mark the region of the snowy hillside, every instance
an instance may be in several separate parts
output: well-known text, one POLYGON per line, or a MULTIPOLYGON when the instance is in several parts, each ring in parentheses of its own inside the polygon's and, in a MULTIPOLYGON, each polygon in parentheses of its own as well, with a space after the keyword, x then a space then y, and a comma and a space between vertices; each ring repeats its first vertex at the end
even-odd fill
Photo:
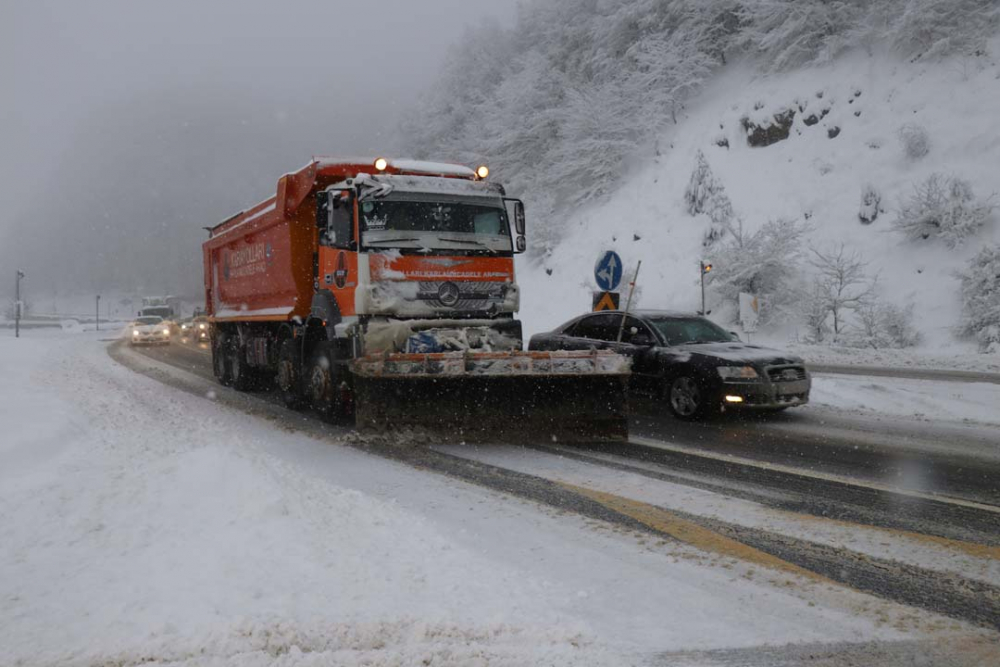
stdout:
MULTIPOLYGON (((984 245, 1000 242, 1000 215, 991 211, 983 228, 952 250, 942 239, 908 240, 892 226, 917 186, 933 174, 967 180, 980 204, 998 203, 1000 157, 1000 65, 996 57, 952 57, 932 62, 908 62, 895 55, 853 51, 828 64, 767 75, 744 63, 729 64, 687 105, 676 126, 667 129, 660 142, 660 155, 626 175, 619 190, 604 202, 573 213, 559 243, 546 257, 521 262, 522 316, 529 332, 544 330, 589 308, 593 288, 592 267, 600 250, 616 249, 632 269, 642 259, 640 306, 695 310, 700 307, 698 259, 724 256, 725 236, 707 249, 702 243, 712 224, 707 214, 691 215, 684 197, 700 151, 731 202, 734 222, 741 220, 747 233, 781 218, 807 227, 792 280, 804 290, 814 274, 810 247, 826 253, 842 244, 868 262, 866 276, 878 276, 877 292, 882 301, 904 307, 911 303, 924 348, 972 347, 957 341, 954 333, 960 319, 959 279, 955 276, 984 245), (792 114, 787 138, 766 146, 749 146, 747 125, 766 126, 788 118, 792 114), (925 129, 930 149, 920 158, 909 155, 901 131, 925 129), (872 188, 881 198, 877 219, 866 225, 859 219, 864 188, 872 188)), ((809 335, 799 308, 790 307, 771 325, 771 337, 801 340, 809 335)), ((732 304, 721 302, 720 290, 709 288, 708 307, 719 320, 732 319, 732 304)), ((1000 53, 1000 40, 992 40, 990 53, 1000 53)), ((726 269, 715 260, 718 274, 726 269)))

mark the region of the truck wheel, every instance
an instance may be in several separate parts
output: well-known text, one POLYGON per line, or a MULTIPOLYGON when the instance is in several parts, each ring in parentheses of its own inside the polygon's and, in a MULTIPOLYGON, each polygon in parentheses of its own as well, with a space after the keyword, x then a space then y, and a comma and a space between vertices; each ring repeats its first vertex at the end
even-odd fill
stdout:
POLYGON ((229 352, 226 356, 229 362, 229 371, 231 386, 238 391, 247 391, 251 389, 254 383, 253 378, 253 370, 246 360, 246 356, 245 351, 239 342, 238 338, 233 338, 228 346, 229 352))
POLYGON ((306 406, 301 394, 301 384, 302 368, 300 347, 295 340, 285 340, 279 351, 279 359, 276 377, 277 384, 285 406, 290 409, 299 410, 306 406))
POLYGON ((311 404, 326 420, 337 423, 347 422, 353 414, 353 406, 349 393, 345 388, 347 371, 343 365, 335 363, 335 353, 330 345, 321 343, 316 348, 312 354, 305 379, 307 395, 311 404))
POLYGON ((225 386, 229 386, 231 382, 230 367, 228 359, 228 337, 221 333, 216 336, 213 346, 212 352, 213 372, 219 383, 225 386))

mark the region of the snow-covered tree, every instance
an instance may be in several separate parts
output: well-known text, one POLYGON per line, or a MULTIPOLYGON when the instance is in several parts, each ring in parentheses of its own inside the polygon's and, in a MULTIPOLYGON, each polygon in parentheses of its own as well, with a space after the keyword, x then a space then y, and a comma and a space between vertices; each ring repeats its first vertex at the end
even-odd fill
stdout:
POLYGON ((984 51, 987 37, 995 34, 1000 24, 1000 5, 994 0, 904 0, 903 2, 885 2, 882 11, 892 10, 887 31, 894 47, 908 56, 928 59, 953 54, 975 55, 984 51))
POLYGON ((872 298, 857 309, 858 326, 850 332, 842 342, 851 346, 878 349, 889 348, 898 349, 911 347, 919 343, 921 336, 914 323, 914 309, 913 304, 901 307, 878 298, 872 298))
POLYGON ((807 343, 823 343, 830 331, 829 323, 830 315, 827 297, 828 291, 818 280, 814 280, 808 289, 804 291, 800 305, 800 312, 808 333, 806 339, 807 343))
POLYGON ((914 161, 921 159, 929 153, 930 149, 930 139, 927 130, 921 125, 914 123, 906 123, 899 128, 897 133, 905 155, 909 160, 914 161))
POLYGON ((756 294, 761 300, 761 324, 766 324, 794 304, 799 295, 799 275, 802 256, 802 241, 807 228, 795 220, 780 219, 768 222, 755 232, 747 232, 740 220, 730 231, 725 242, 719 245, 711 257, 713 268, 706 283, 724 300, 737 306, 740 292, 756 294))
POLYGON ((961 333, 976 339, 982 352, 1000 353, 1000 245, 991 245, 985 247, 974 257, 965 271, 959 275, 961 282, 960 290, 962 305, 961 333))
POLYGON ((912 240, 941 239, 950 249, 962 245, 965 239, 979 231, 990 217, 994 206, 991 200, 981 201, 976 198, 968 181, 955 177, 945 177, 939 174, 932 174, 927 180, 916 186, 913 195, 903 203, 893 224, 894 228, 912 240))
POLYGON ((762 56, 769 67, 775 70, 782 70, 816 61, 828 60, 849 46, 847 35, 864 15, 864 3, 858 0, 743 0, 737 12, 740 23, 739 44, 752 54, 762 56))
POLYGON ((872 224, 883 211, 881 207, 882 198, 880 193, 872 184, 867 184, 862 188, 861 203, 859 208, 858 217, 862 224, 872 224))
POLYGON ((694 216, 705 214, 710 222, 710 229, 705 233, 704 244, 708 248, 724 235, 725 231, 733 225, 734 213, 732 204, 721 181, 715 176, 702 151, 696 153, 696 163, 684 195, 684 199, 688 212, 694 216))
POLYGON ((824 308, 832 319, 834 336, 839 336, 844 330, 846 312, 857 309, 872 299, 875 288, 875 281, 867 276, 867 262, 855 251, 848 251, 843 243, 836 248, 822 251, 810 247, 811 256, 809 262, 816 272, 813 295, 816 299, 816 308, 824 308))

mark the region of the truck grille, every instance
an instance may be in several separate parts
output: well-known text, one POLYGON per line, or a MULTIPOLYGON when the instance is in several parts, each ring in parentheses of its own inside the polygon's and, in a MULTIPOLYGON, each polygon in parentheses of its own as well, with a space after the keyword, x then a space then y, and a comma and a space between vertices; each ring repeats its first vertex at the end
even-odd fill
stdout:
POLYGON ((769 379, 773 382, 788 382, 805 380, 807 376, 805 368, 801 366, 785 366, 781 367, 769 367, 767 371, 769 379))
POLYGON ((504 300, 506 288, 502 283, 464 282, 457 282, 447 283, 443 281, 437 282, 421 281, 417 296, 419 300, 427 302, 436 308, 447 308, 457 311, 485 311, 494 306, 500 306, 504 300), (457 290, 452 299, 446 300, 442 299, 442 294, 447 293, 441 289, 446 284, 457 290))

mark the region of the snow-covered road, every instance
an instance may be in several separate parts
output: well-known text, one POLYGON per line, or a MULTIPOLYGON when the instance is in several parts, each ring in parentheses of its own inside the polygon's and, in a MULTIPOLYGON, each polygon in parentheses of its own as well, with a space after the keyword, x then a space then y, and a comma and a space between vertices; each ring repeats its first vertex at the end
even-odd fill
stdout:
POLYGON ((110 360, 97 334, 48 332, 19 340, 0 338, 0 664, 307 664, 424 665, 623 664, 648 662, 657 652, 786 643, 918 639, 962 629, 960 624, 790 574, 753 574, 754 567, 680 544, 660 542, 370 455, 326 439, 315 438, 142 377, 110 360))

